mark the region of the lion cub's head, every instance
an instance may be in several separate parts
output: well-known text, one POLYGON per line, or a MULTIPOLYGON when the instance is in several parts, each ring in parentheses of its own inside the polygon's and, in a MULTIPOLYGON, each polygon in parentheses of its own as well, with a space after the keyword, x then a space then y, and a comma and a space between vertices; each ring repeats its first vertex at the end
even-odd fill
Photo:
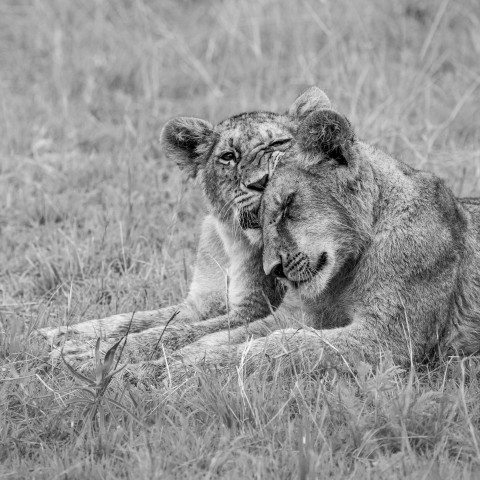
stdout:
POLYGON ((351 126, 346 118, 331 110, 320 110, 310 115, 299 127, 296 137, 297 144, 286 160, 278 166, 263 196, 261 211, 264 249, 263 258, 265 273, 274 275, 296 289, 305 297, 314 297, 320 295, 334 279, 345 275, 347 269, 352 267, 369 238, 368 226, 363 224, 362 217, 365 206, 363 200, 363 190, 368 187, 361 178, 361 154, 351 126))
POLYGON ((240 226, 251 239, 261 234, 251 231, 259 228, 258 211, 262 194, 280 157, 293 146, 293 137, 299 121, 318 108, 328 108, 330 103, 327 97, 320 89, 313 87, 298 97, 285 115, 266 112, 243 113, 229 118, 214 126, 202 119, 187 117, 174 118, 167 123, 161 133, 161 145, 168 157, 174 159, 181 169, 190 177, 198 180, 207 198, 213 213, 220 221, 240 226))

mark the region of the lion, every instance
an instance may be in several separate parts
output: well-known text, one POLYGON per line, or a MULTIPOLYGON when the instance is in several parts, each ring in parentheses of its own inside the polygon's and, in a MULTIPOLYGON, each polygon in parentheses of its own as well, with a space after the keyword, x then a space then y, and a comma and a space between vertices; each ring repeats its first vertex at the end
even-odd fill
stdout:
MULTIPOLYGON (((262 264, 265 275, 278 278, 299 301, 302 306, 287 319, 291 326, 246 342, 234 344, 228 342, 226 332, 218 332, 179 350, 169 365, 169 376, 180 375, 186 366, 202 363, 215 368, 231 365, 243 365, 251 373, 273 363, 288 368, 310 365, 317 370, 333 368, 352 372, 362 362, 375 366, 385 354, 398 366, 407 366, 443 355, 468 355, 480 352, 480 199, 457 199, 441 179, 432 174, 415 169, 358 139, 346 117, 330 109, 320 108, 301 122, 295 136, 295 146, 285 154, 264 191, 260 211, 263 246, 262 264)), ((130 377, 161 376, 165 374, 165 360, 145 362, 130 368, 130 377)), ((228 334, 235 339, 234 330, 228 334)))
MULTIPOLYGON (((292 148, 297 123, 317 108, 330 108, 329 98, 319 89, 313 86, 297 98, 285 114, 262 112, 243 113, 229 118, 214 126, 205 120, 188 117, 174 118, 165 125, 160 135, 160 145, 168 159, 175 161, 184 173, 199 184, 205 197, 210 212, 203 221, 192 281, 187 297, 182 303, 157 310, 116 315, 107 318, 83 322, 67 327, 41 329, 39 333, 55 344, 67 331, 72 339, 64 343, 63 350, 66 359, 72 363, 81 364, 93 357, 93 346, 97 337, 108 340, 103 349, 107 349, 115 340, 129 332, 129 340, 125 355, 131 353, 130 358, 148 358, 158 346, 160 337, 164 344, 173 348, 179 348, 209 333, 251 323, 266 316, 282 302, 285 291, 273 276, 265 274, 262 269, 260 226, 258 220, 258 211, 262 194, 280 157, 292 148)), ((268 325, 262 322, 256 325, 263 333, 268 325)))

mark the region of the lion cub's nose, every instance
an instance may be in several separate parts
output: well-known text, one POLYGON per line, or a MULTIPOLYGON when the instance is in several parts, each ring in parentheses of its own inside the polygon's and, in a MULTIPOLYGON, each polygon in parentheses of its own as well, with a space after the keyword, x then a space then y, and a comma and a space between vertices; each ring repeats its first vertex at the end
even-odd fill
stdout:
POLYGON ((267 184, 268 180, 268 174, 265 174, 263 177, 257 180, 256 181, 246 185, 246 189, 247 188, 251 190, 262 192, 265 188, 267 184))

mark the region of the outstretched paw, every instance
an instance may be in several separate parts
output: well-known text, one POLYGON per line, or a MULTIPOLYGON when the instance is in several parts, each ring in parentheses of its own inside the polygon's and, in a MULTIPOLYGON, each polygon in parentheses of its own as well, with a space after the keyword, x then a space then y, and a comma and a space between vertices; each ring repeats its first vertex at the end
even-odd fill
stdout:
MULTIPOLYGON (((69 340, 69 341, 53 349, 50 355, 54 360, 60 360, 62 356, 64 360, 71 365, 79 365, 89 360, 95 360, 95 346, 96 342, 92 340, 88 341, 80 342, 76 340, 69 340)), ((101 348, 101 353, 104 354, 104 348, 101 348)))
MULTIPOLYGON (((55 364, 61 364, 65 362, 69 365, 82 372, 86 373, 94 371, 96 362, 95 357, 95 341, 82 342, 72 341, 72 340, 65 343, 64 345, 56 347, 50 352, 50 359, 55 364)), ((104 356, 105 352, 104 348, 101 348, 102 357, 104 356)))
POLYGON ((57 345, 67 336, 75 334, 75 332, 72 328, 65 326, 61 326, 59 327, 50 327, 39 329, 34 332, 34 335, 38 335, 48 341, 49 344, 53 346, 57 345))
POLYGON ((113 355, 121 355, 121 363, 127 363, 131 360, 126 350, 125 353, 120 345, 117 351, 120 342, 99 342, 97 351, 97 340, 91 340, 80 342, 76 340, 71 340, 62 345, 52 350, 50 357, 53 363, 61 363, 65 362, 79 371, 85 373, 90 373, 95 371, 97 363, 103 361, 106 357, 111 349, 114 349, 113 355))
POLYGON ((149 391, 158 388, 162 386, 166 377, 165 361, 161 360, 154 361, 146 361, 128 365, 122 372, 122 379, 135 387, 149 391))

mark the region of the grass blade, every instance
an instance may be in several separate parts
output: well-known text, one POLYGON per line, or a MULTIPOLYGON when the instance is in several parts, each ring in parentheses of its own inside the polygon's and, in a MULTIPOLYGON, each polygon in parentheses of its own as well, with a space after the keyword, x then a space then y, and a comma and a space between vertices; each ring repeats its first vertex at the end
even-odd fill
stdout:
POLYGON ((112 366, 116 351, 121 342, 125 340, 126 342, 126 337, 122 337, 119 341, 114 344, 107 352, 105 356, 102 374, 103 372, 103 377, 104 379, 109 372, 112 366))
POLYGON ((64 363, 67 367, 70 372, 77 378, 81 380, 91 386, 95 385, 95 384, 94 380, 76 371, 65 359, 63 353, 63 348, 61 351, 61 357, 64 363))

